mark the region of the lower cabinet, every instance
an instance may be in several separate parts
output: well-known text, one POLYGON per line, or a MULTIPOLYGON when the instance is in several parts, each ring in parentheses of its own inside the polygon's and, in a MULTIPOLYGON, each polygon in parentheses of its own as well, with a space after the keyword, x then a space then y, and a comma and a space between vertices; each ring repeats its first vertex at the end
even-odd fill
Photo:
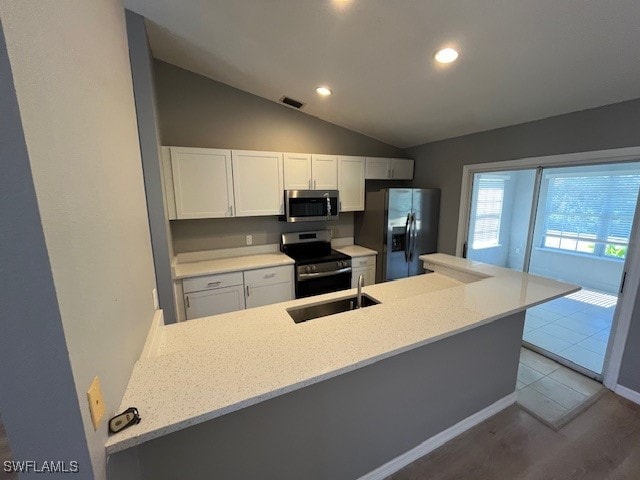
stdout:
POLYGON ((253 270, 244 272, 245 294, 246 308, 256 307, 291 300, 295 298, 293 278, 294 271, 292 266, 275 267, 253 270))
POLYGON ((242 285, 237 286, 222 288, 185 294, 185 308, 187 320, 225 313, 240 310, 245 308, 245 303, 244 290, 242 285))
POLYGON ((371 256, 357 257, 352 257, 352 288, 356 288, 358 283, 358 279, 361 274, 364 275, 364 285, 371 285, 375 283, 376 271, 376 255, 369 255, 371 256))
POLYGON ((188 320, 286 301, 294 299, 294 268, 290 265, 282 266, 191 278, 183 280, 185 318, 188 320))

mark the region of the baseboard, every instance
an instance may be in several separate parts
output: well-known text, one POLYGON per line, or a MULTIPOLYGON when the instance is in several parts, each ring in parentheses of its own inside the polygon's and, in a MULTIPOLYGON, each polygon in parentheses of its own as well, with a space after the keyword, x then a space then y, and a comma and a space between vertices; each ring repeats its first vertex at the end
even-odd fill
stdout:
POLYGON ((161 329, 164 325, 163 311, 159 309, 155 311, 155 312, 140 358, 142 359, 151 358, 157 356, 157 352, 159 347, 162 336, 162 331, 161 329))
POLYGON ((614 392, 619 395, 635 403, 640 405, 640 393, 637 392, 621 385, 617 384, 614 389, 614 392))
POLYGON ((503 410, 516 402, 517 396, 515 392, 506 396, 489 406, 466 418, 454 425, 428 439, 412 449, 397 457, 363 476, 358 480, 381 480, 393 474, 416 460, 433 451, 454 438, 473 427, 503 410))

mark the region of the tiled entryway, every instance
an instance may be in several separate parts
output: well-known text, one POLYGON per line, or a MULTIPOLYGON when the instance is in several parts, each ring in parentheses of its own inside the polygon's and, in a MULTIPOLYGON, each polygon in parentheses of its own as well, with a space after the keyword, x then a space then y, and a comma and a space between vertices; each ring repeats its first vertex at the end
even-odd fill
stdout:
POLYGON ((529 412, 553 428, 557 429, 561 427, 593 403, 604 390, 602 385, 553 361, 526 348, 522 348, 517 378, 517 387, 518 403, 529 412))
POLYGON ((595 373, 600 374, 602 370, 614 312, 618 297, 608 294, 584 289, 573 294, 548 302, 527 310, 523 337, 524 341, 564 358, 595 373))

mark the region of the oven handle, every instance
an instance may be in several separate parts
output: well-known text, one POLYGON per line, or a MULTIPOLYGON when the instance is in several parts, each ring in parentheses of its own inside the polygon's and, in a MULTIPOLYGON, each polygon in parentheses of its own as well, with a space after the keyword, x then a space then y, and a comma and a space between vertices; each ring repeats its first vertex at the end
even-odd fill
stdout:
POLYGON ((327 272, 307 273, 298 273, 298 281, 305 281, 321 277, 331 276, 343 273, 352 272, 352 267, 347 267, 334 271, 327 272))

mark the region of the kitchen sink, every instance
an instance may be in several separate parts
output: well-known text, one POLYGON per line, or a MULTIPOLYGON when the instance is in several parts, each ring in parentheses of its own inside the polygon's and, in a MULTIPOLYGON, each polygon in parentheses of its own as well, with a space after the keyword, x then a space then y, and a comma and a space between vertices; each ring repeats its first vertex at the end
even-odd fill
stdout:
MULTIPOLYGON (((287 309, 287 313, 292 317, 295 323, 301 323, 312 319, 331 315, 357 309, 357 296, 353 296, 335 300, 309 305, 300 306, 287 309)), ((362 294, 362 308, 378 304, 381 302, 365 294, 362 294)))

